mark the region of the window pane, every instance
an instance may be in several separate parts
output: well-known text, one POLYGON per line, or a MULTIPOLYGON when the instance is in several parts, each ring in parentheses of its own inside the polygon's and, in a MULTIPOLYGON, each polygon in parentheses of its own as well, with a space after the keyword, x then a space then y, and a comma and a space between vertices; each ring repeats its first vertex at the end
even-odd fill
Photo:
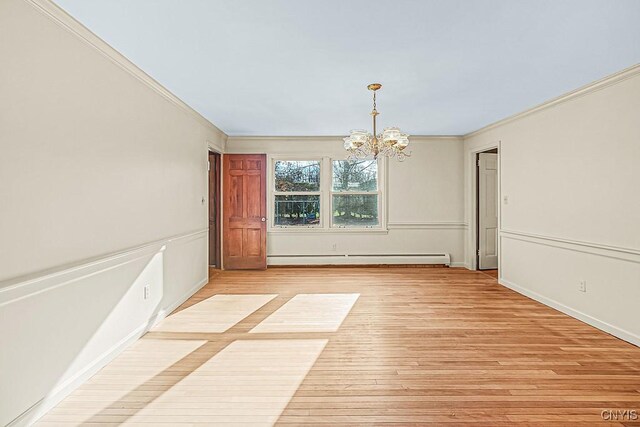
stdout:
POLYGON ((349 161, 343 160, 333 161, 333 191, 338 191, 342 192, 349 191, 377 191, 377 160, 371 160, 349 161))
POLYGON ((279 226, 287 226, 312 225, 319 224, 320 220, 320 195, 293 195, 289 196, 283 195, 275 195, 274 225, 279 226))
POLYGON ((275 190, 279 192, 300 191, 319 191, 320 185, 320 161, 275 161, 275 190))
POLYGON ((333 195, 333 224, 339 226, 375 226, 379 224, 378 219, 378 195, 344 194, 333 195))

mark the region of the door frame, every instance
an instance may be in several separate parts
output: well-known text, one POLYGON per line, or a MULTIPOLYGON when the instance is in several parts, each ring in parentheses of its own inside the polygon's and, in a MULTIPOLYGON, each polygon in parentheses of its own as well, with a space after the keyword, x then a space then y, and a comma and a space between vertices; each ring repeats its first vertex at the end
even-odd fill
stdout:
MULTIPOLYGON (((475 211, 476 215, 476 220, 475 224, 476 228, 476 243, 475 252, 476 270, 481 271, 480 264, 480 193, 480 155, 486 153, 491 153, 499 156, 499 152, 497 148, 494 148, 476 153, 474 162, 476 166, 476 184, 475 193, 476 207, 475 211)), ((499 210, 501 203, 499 197, 498 187, 496 188, 496 196, 499 210)), ((499 157, 497 157, 498 165, 497 173, 499 173, 499 157)), ((500 237, 496 236, 496 246, 498 243, 500 237)), ((497 267, 499 271, 499 259, 497 267)), ((497 174, 496 178, 498 181, 499 177, 497 174)), ((499 186, 499 180, 496 184, 499 186)))
POLYGON ((478 270, 478 258, 477 254, 478 240, 478 185, 477 168, 476 164, 477 154, 495 149, 498 149, 498 218, 498 240, 497 244, 498 256, 498 271, 500 278, 502 274, 501 268, 503 264, 502 259, 501 237, 502 223, 502 192, 501 187, 502 159, 501 141, 497 141, 480 147, 476 147, 468 151, 467 156, 467 171, 469 178, 469 187, 470 191, 469 204, 469 210, 470 214, 467 233, 467 253, 472 255, 468 257, 469 264, 468 267, 471 270, 478 270))
MULTIPOLYGON (((217 212, 215 236, 216 241, 217 253, 215 268, 222 269, 222 160, 222 153, 208 146, 207 159, 208 164, 207 185, 207 207, 208 219, 211 208, 211 201, 209 197, 211 192, 211 167, 210 162, 211 154, 214 154, 218 156, 217 183, 217 212)), ((212 267, 211 260, 211 254, 208 252, 207 263, 208 267, 212 267)), ((211 229, 209 229, 208 248, 211 248, 211 229)))

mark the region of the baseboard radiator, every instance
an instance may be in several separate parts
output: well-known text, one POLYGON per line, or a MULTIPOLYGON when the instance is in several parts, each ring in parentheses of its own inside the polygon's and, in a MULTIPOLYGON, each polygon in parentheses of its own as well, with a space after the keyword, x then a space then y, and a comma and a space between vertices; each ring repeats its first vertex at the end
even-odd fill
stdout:
POLYGON ((434 264, 450 266, 451 263, 449 254, 441 253, 435 254, 353 254, 341 255, 337 254, 327 255, 268 255, 268 265, 278 266, 287 265, 398 265, 409 264, 414 265, 425 264, 434 264))

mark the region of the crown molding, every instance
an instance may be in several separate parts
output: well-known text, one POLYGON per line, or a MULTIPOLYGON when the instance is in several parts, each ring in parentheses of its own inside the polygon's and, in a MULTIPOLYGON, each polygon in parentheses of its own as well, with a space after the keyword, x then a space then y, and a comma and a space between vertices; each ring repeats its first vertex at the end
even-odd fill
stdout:
POLYGON ((509 123, 546 109, 557 105, 603 89, 626 80, 640 74, 640 64, 636 64, 591 83, 557 97, 549 100, 532 108, 505 118, 464 135, 463 138, 466 139, 473 137, 509 123))
MULTIPOLYGON (((333 142, 337 140, 342 140, 346 135, 332 136, 313 136, 308 135, 304 136, 228 136, 228 142, 240 141, 286 141, 309 142, 316 142, 320 141, 333 142)), ((437 135, 433 136, 427 135, 410 135, 410 142, 417 142, 431 140, 463 141, 463 136, 446 135, 446 136, 437 135)))
MULTIPOLYGON (((344 138, 344 135, 330 136, 245 136, 239 135, 229 136, 203 116, 138 67, 128 59, 50 0, 23 0, 61 27, 68 31, 93 48, 105 57, 133 76, 200 123, 219 135, 222 139, 255 141, 259 140, 300 141, 333 141, 344 138)), ((464 135, 411 135, 412 142, 418 142, 422 140, 447 140, 458 141, 470 138, 553 106, 605 88, 631 78, 640 73, 640 63, 613 74, 519 113, 507 117, 464 135)))
POLYGON ((134 77, 167 100, 182 110, 198 122, 217 134, 223 139, 227 138, 226 134, 207 119, 171 92, 99 37, 57 5, 49 0, 23 0, 56 24, 69 32, 97 51, 106 58, 134 77))

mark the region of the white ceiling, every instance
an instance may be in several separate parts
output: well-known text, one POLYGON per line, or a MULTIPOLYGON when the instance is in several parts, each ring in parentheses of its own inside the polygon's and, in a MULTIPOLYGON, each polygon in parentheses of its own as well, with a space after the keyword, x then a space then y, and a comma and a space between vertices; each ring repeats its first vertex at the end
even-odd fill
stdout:
POLYGON ((378 94, 379 126, 396 125, 414 135, 457 135, 469 132, 629 66, 640 62, 640 0, 233 0, 55 0, 64 9, 229 135, 344 135, 352 128, 370 128, 370 93, 366 89, 367 83, 380 82, 384 87, 378 94))

